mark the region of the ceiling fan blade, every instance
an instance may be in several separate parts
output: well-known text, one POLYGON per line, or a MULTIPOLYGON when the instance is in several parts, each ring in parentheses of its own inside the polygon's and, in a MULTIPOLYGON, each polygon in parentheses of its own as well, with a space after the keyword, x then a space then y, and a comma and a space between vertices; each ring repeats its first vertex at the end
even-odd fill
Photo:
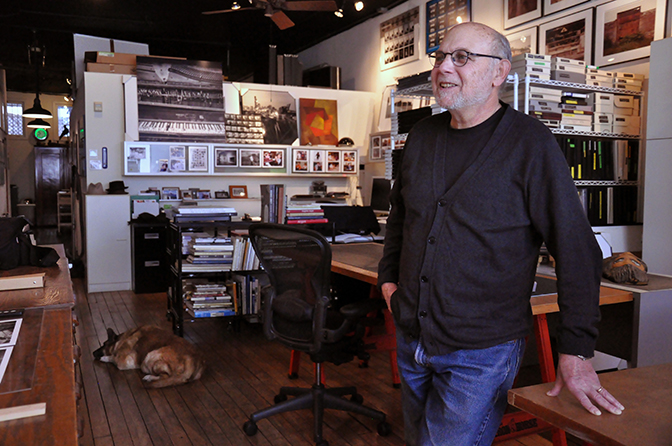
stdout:
POLYGON ((232 12, 235 10, 231 9, 228 9, 224 10, 206 11, 202 12, 202 15, 211 15, 225 13, 232 12))
POLYGON ((288 28, 294 26, 294 24, 284 12, 280 11, 277 11, 269 18, 277 25, 280 30, 283 30, 288 28))
POLYGON ((335 0, 298 0, 296 1, 286 1, 283 6, 283 9, 291 11, 336 11, 337 7, 335 0))

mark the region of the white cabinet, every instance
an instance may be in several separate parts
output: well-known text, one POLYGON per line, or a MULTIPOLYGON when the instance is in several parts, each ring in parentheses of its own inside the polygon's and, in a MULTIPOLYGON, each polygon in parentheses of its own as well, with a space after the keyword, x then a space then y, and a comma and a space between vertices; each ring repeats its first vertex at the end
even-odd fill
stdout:
POLYGON ((85 195, 86 263, 87 292, 100 292, 132 289, 131 256, 131 246, 130 227, 128 223, 130 219, 130 206, 129 195, 123 194, 111 195, 85 195))

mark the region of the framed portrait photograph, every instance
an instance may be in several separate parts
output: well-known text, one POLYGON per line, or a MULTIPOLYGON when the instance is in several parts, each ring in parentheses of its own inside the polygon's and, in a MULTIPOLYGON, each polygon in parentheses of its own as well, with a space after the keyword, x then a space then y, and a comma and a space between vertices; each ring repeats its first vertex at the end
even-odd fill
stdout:
POLYGON ((542 0, 504 0, 504 28, 508 29, 527 22, 542 17, 542 0))
POLYGON ((592 52, 591 43, 593 31, 593 20, 592 9, 589 9, 573 14, 539 25, 539 52, 543 54, 584 61, 586 64, 590 64, 592 59, 592 52))
POLYGON ((524 30, 506 35, 506 37, 510 44, 512 53, 512 56, 526 53, 537 54, 537 27, 532 27, 524 30))
POLYGON ((200 200, 209 199, 211 198, 211 195, 210 190, 199 190, 196 198, 200 200))
POLYGON ((234 148, 226 148, 214 147, 215 157, 215 167, 238 167, 238 149, 234 148))
POLYGON ((178 200, 182 197, 180 195, 180 191, 179 187, 163 187, 162 190, 161 195, 161 199, 164 200, 178 200))
POLYGON ((646 57, 650 56, 650 45, 653 40, 662 39, 664 33, 666 1, 662 0, 618 0, 598 6, 596 11, 595 65, 603 66, 646 57))
POLYGON ((283 168, 285 164, 284 163, 284 150, 278 149, 263 149, 262 152, 262 167, 267 168, 283 168))
POLYGON ((181 196, 183 200, 188 200, 186 201, 192 200, 195 198, 190 190, 181 190, 181 196))
POLYGON ((236 199, 244 198, 248 198, 247 186, 243 185, 235 186, 237 185, 233 185, 229 186, 229 192, 230 198, 238 198, 236 199))
POLYGON ((384 161, 384 150, 383 145, 386 139, 390 139, 391 132, 379 132, 371 134, 371 140, 369 150, 369 161, 378 162, 384 161))
POLYGON ((228 191, 220 190, 214 192, 216 200, 217 199, 226 199, 230 198, 229 192, 228 191))
POLYGON ((588 0, 544 0, 543 4, 543 8, 544 16, 546 16, 565 9, 578 5, 587 1, 588 0))
POLYGON ((293 149, 293 172, 309 172, 309 150, 299 149, 293 149))
POLYGON ((310 150, 310 172, 315 172, 317 173, 326 172, 326 152, 323 150, 310 150))
POLYGON ((208 157, 208 146, 189 146, 189 171, 208 171, 208 165, 207 161, 208 157))
POLYGON ((239 151, 239 166, 249 168, 261 168, 261 150, 257 149, 247 149, 241 148, 239 151))

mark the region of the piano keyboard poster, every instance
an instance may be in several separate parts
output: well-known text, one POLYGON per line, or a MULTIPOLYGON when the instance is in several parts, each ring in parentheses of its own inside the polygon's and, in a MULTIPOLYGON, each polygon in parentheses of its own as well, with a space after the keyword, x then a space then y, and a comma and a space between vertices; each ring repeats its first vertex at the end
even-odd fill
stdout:
POLYGON ((177 59, 137 56, 137 65, 139 137, 141 141, 210 142, 225 142, 225 121, 222 73, 221 63, 217 62, 181 60, 177 59))

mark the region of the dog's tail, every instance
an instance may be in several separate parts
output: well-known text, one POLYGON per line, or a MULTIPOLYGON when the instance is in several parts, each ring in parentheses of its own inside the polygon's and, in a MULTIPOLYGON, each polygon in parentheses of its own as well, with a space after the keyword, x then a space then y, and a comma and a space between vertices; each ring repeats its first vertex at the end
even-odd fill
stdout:
POLYGON ((156 360, 152 365, 151 370, 143 370, 147 375, 143 378, 148 388, 160 388, 183 384, 199 379, 205 369, 205 362, 203 358, 199 356, 195 357, 189 356, 181 363, 177 364, 168 362, 162 359, 156 360))

